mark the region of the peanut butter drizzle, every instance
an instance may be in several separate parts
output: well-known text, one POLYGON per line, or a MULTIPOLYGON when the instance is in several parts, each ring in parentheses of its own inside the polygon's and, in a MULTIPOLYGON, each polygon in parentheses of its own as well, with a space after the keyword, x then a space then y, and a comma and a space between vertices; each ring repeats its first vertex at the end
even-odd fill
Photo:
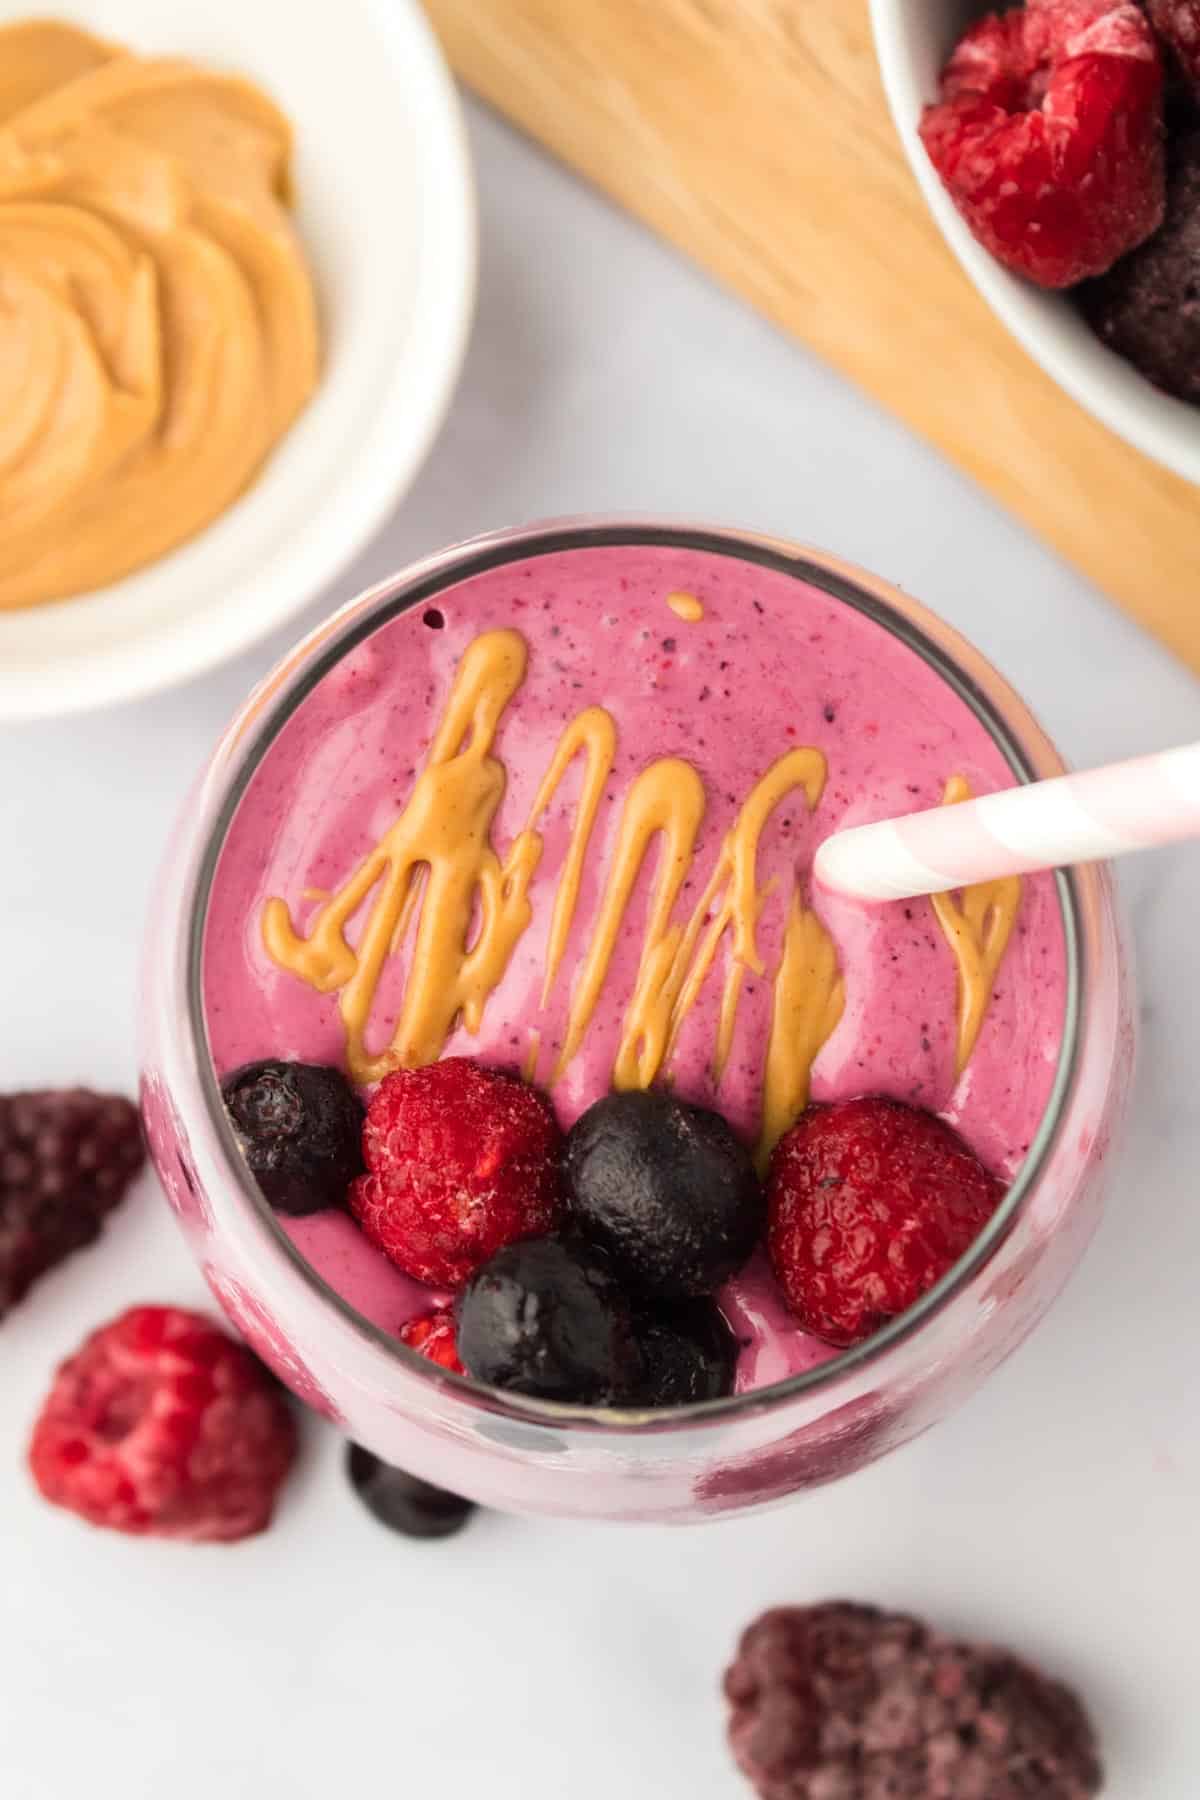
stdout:
POLYGON ((693 623, 699 622, 704 616, 704 608, 702 602, 695 596, 689 593, 678 591, 668 594, 666 601, 667 606, 684 622, 693 623))
POLYGON ((761 1131, 756 1158, 760 1172, 764 1174, 773 1148, 807 1104, 811 1069, 817 1055, 841 1019, 844 1006, 844 985, 832 939, 814 911, 804 908, 797 893, 792 895, 782 958, 773 991, 773 1012, 764 1073, 761 1131))
MULTIPOLYGON (((529 889, 544 847, 536 827, 577 755, 584 758, 582 786, 551 916, 542 999, 545 1006, 560 969, 574 922, 587 851, 616 753, 616 726, 606 710, 589 707, 566 726, 525 825, 501 864, 490 837, 507 778, 491 747, 503 713, 524 679, 528 652, 518 632, 498 629, 477 638, 464 653, 426 764, 401 815, 342 887, 324 899, 305 936, 297 932, 282 898, 268 899, 262 917, 263 942, 274 961, 322 993, 338 992, 351 1073, 361 1084, 376 1081, 392 1069, 435 1060, 459 1017, 468 1031, 479 1033, 485 1008, 532 916, 529 889), (401 950, 417 917, 399 1018, 390 1046, 375 1051, 366 1042, 371 1012, 387 958, 401 950), (346 926, 374 891, 357 950, 345 938, 346 926)), ((712 1065, 718 1083, 731 1052, 744 973, 766 976, 755 933, 772 884, 757 885, 759 840, 774 810, 794 791, 814 810, 824 789, 827 762, 819 750, 797 747, 778 759, 756 783, 724 839, 711 876, 685 923, 672 922, 707 806, 703 782, 693 766, 679 758, 661 758, 637 774, 627 793, 597 916, 572 990, 562 1048, 551 1080, 559 1078, 581 1045, 599 1000, 646 855, 657 853, 642 950, 612 1075, 617 1088, 648 1086, 666 1064, 727 933, 731 939, 712 1065)), ((842 990, 834 947, 820 922, 793 897, 776 986, 764 1077, 764 1139, 773 1143, 805 1100, 812 1061, 842 1013, 842 990)), ((541 1038, 533 1034, 529 1067, 535 1067, 541 1038)))
MULTIPOLYGON (((505 788, 505 771, 490 752, 500 717, 525 676, 525 641, 513 630, 487 632, 467 647, 425 767, 401 816, 342 888, 321 907, 306 938, 295 931, 283 900, 268 899, 262 921, 264 945, 276 962, 324 993, 338 991, 350 1070, 360 1083, 376 1081, 393 1068, 435 1061, 459 1014, 469 1032, 478 1033, 487 999, 503 977, 515 945, 532 918, 528 889, 542 852, 542 838, 527 824, 502 866, 490 842, 491 827, 505 788), (374 1053, 366 1043, 370 1014, 387 956, 400 949, 417 908, 421 912, 400 1014, 391 1046, 374 1053), (379 889, 356 952, 346 941, 345 926, 377 885, 379 889), (480 916, 473 943, 468 944, 477 902, 480 916)), ((602 709, 592 707, 575 719, 564 735, 533 807, 534 820, 544 811, 569 764, 581 749, 587 758, 583 791, 552 922, 550 964, 553 968, 566 943, 587 843, 615 751, 615 727, 602 709)))
MULTIPOLYGON (((957 1013, 956 1076, 961 1076, 974 1049, 992 994, 995 978, 1009 941, 1019 907, 1022 884, 1019 877, 1011 876, 969 886, 961 891, 961 904, 952 893, 940 893, 930 897, 940 927, 957 963, 957 1013)), ((964 778, 955 774, 946 784, 942 804, 951 805, 971 798, 971 788, 964 778)))

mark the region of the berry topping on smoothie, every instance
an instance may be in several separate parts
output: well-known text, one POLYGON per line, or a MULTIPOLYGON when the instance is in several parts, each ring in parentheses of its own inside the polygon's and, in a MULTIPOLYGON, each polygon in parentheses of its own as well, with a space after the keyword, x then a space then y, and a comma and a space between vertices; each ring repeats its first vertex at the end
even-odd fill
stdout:
POLYGON ((466 1373, 458 1355, 456 1326, 453 1312, 446 1307, 409 1320, 400 1327, 398 1334, 400 1341, 429 1360, 452 1372, 460 1375, 466 1373))
POLYGON ((601 1253, 554 1237, 512 1245, 501 1251, 472 1278, 459 1305, 458 1351, 468 1372, 481 1381, 539 1398, 587 1404, 619 1404, 633 1400, 643 1372, 631 1304, 601 1253))
POLYGON ((749 1155, 719 1113, 685 1104, 660 1092, 635 1091, 611 1095, 597 1102, 574 1124, 565 1144, 570 1211, 581 1232, 607 1252, 625 1283, 644 1296, 675 1300, 711 1294, 744 1264, 760 1235, 764 1213, 763 1195, 749 1155))
POLYGON ((172 1307, 136 1306, 88 1338, 77 1353, 61 1366, 34 1429, 28 1459, 43 1497, 96 1525, 127 1533, 203 1541, 233 1541, 263 1531, 270 1522, 280 1488, 295 1458, 296 1429, 282 1390, 255 1357, 202 1316, 172 1307))
POLYGON ((638 1321, 638 1342, 642 1360, 642 1376, 636 1396, 636 1404, 649 1407, 674 1407, 717 1399, 732 1393, 740 1345, 718 1307, 709 1299, 678 1302, 638 1321))
POLYGON ((269 1203, 280 1212, 299 1216, 344 1203, 347 1187, 363 1168, 361 1140, 364 1106, 342 1073, 333 1068, 265 1059, 236 1070, 222 1082, 223 1099, 246 1163, 269 1203))
POLYGON ((730 1709, 729 1737, 735 1760, 761 1800, 1091 1800, 1101 1789, 1102 1773, 1092 1724, 1072 1691, 1002 1649, 950 1640, 912 1617, 845 1601, 769 1610, 747 1629, 723 1684, 730 1709))
POLYGON ((980 242, 1009 268, 1046 288, 1063 288, 1103 272, 1157 229, 1164 211, 1163 68, 1154 34, 1143 12, 1127 0, 1029 0, 1025 6, 983 18, 965 33, 942 73, 940 99, 926 109, 920 130, 926 149, 953 201, 980 242))
POLYGON ((350 1189, 350 1207, 369 1239, 409 1276, 438 1287, 457 1289, 502 1246, 552 1231, 561 1213, 560 1132, 546 1098, 518 1078, 459 1057, 386 1076, 370 1101, 362 1140, 368 1171, 350 1189))
POLYGON ((778 1145, 772 1160, 768 1190, 768 1243, 771 1262, 791 1310, 806 1329, 830 1344, 858 1343, 907 1310, 954 1265, 987 1223, 1006 1190, 958 1136, 938 1117, 883 1098, 865 1098, 809 1110, 778 1145))
POLYGON ((104 1218, 120 1203, 145 1159, 136 1107, 122 1097, 71 1089, 0 1095, 0 1318, 21 1300, 40 1276, 99 1236, 104 1218))

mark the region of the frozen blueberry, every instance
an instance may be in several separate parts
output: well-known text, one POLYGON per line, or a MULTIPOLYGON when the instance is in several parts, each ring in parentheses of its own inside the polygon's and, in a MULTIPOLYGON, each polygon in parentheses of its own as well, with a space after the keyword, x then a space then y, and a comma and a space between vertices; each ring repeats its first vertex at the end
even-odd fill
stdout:
POLYGON ((620 1274, 643 1295, 669 1300, 709 1295, 746 1261, 764 1222, 764 1199, 749 1154, 720 1115, 655 1092, 633 1091, 606 1096, 580 1117, 567 1137, 566 1166, 570 1203, 580 1231, 610 1254, 620 1274))
POLYGON ((720 1398, 732 1393, 739 1345, 720 1310, 710 1300, 702 1299, 667 1306, 638 1322, 638 1339, 643 1361, 643 1374, 638 1396, 639 1404, 649 1407, 676 1407, 720 1398))
POLYGON ((360 1445, 348 1442, 346 1460, 348 1479, 365 1506, 384 1526, 408 1536, 427 1539, 447 1537, 461 1530, 474 1510, 473 1503, 382 1461, 360 1445))
POLYGON ((345 1077, 336 1068, 266 1059, 243 1066, 227 1077, 221 1086, 225 1105, 247 1165, 272 1208, 289 1215, 301 1215, 344 1204, 349 1185, 363 1170, 362 1145, 363 1105, 345 1077))
POLYGON ((514 1243, 500 1250, 471 1278, 460 1303, 457 1350, 469 1374, 495 1386, 546 1399, 587 1404, 619 1404, 634 1393, 642 1370, 631 1309, 604 1259, 586 1247, 550 1237, 514 1243))

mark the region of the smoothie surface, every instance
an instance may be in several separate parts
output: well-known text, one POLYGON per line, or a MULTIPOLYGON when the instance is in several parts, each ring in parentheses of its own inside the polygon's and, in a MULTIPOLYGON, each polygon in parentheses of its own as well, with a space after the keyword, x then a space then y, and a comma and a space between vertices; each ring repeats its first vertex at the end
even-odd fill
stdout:
MULTIPOLYGON (((1032 876, 981 910, 975 981, 986 1002, 963 1067, 962 976, 947 923, 972 927, 967 895, 949 919, 926 900, 867 907, 810 889, 814 847, 833 830, 1013 784, 1006 759, 964 701, 927 662, 864 613, 791 575, 713 551, 609 544, 538 555, 468 578, 380 627, 317 685, 268 749, 236 813, 217 867, 206 923, 203 978, 208 1035, 218 1075, 263 1056, 347 1065, 365 1082, 396 1057, 460 1054, 525 1071, 549 1091, 564 1128, 617 1080, 666 1079, 678 1095, 716 1109, 763 1151, 802 1102, 883 1093, 941 1113, 1001 1178, 1015 1175, 1049 1099, 1063 1030, 1067 954, 1053 878, 1032 876), (386 908, 399 853, 415 865, 406 907, 386 908), (986 941, 1006 907, 1007 942, 993 971, 986 941)), ((280 1221, 329 1282, 388 1331, 430 1302, 338 1215, 280 1221)), ((833 1353, 791 1326, 764 1260, 757 1257, 722 1299, 745 1340, 738 1389, 778 1379, 833 1353)))

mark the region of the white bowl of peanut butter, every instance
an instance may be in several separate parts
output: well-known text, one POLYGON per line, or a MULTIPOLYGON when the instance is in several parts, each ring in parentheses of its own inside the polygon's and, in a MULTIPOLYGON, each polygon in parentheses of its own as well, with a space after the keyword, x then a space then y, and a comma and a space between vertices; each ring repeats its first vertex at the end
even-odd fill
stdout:
POLYGON ((278 626, 331 582, 400 500, 444 415, 465 347, 474 292, 475 226, 469 159, 454 87, 414 0, 340 0, 335 9, 279 0, 214 0, 202 9, 147 0, 95 0, 69 18, 27 18, 25 6, 0 0, 0 718, 45 717, 134 697, 201 673, 278 626))

